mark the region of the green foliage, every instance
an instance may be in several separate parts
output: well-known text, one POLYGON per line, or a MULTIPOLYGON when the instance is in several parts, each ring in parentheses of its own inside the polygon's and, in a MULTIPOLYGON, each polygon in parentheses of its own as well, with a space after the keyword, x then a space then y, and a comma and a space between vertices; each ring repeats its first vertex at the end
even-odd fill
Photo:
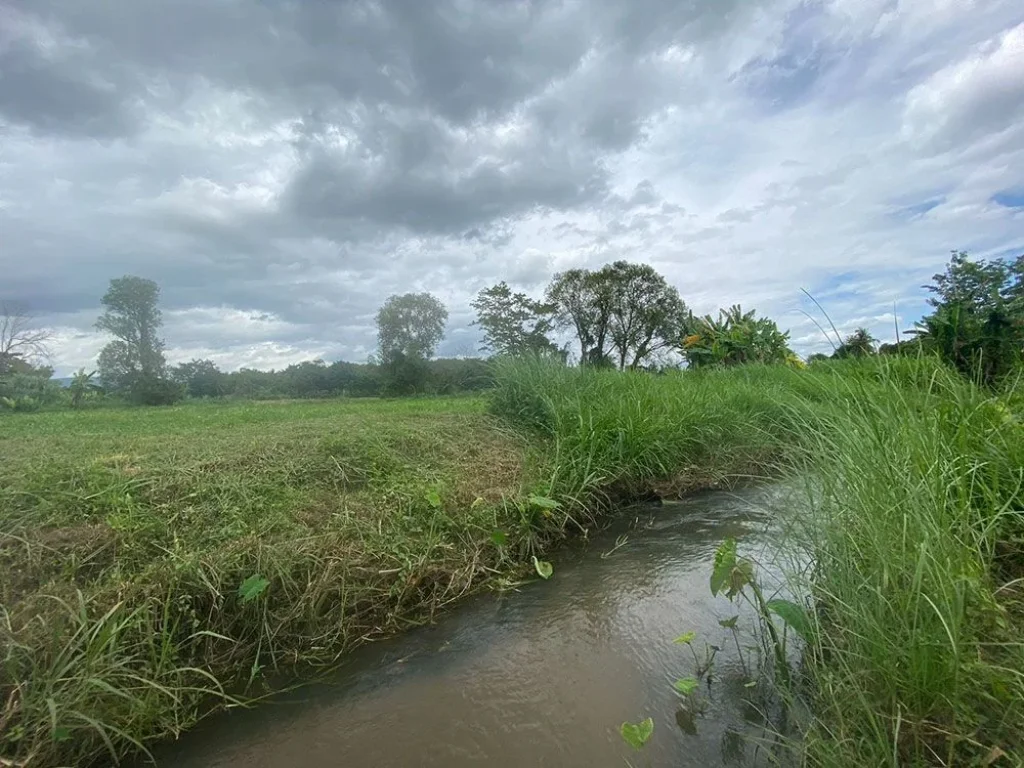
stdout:
POLYGON ((97 329, 110 333, 115 338, 100 352, 99 363, 100 377, 106 389, 144 402, 149 398, 146 393, 133 393, 137 386, 150 391, 156 382, 164 379, 165 361, 163 353, 163 342, 157 335, 163 320, 158 306, 159 288, 154 281, 134 276, 125 276, 110 281, 108 290, 100 301, 106 309, 96 322, 97 329))
POLYGON ((444 328, 448 318, 448 311, 437 298, 428 293, 410 294, 390 296, 379 310, 376 319, 378 331, 378 347, 381 363, 386 365, 398 358, 425 360, 433 356, 434 350, 443 337, 444 328))
POLYGON ((550 579, 553 574, 553 567, 551 563, 546 561, 540 560, 535 556, 533 556, 532 560, 536 573, 545 580, 550 579))
POLYGON ((683 353, 690 367, 697 368, 708 366, 728 366, 754 362, 765 364, 783 363, 795 358, 788 345, 788 333, 781 332, 775 322, 768 318, 758 318, 753 310, 745 313, 738 304, 727 310, 721 309, 717 319, 710 315, 691 319, 681 344, 683 353))
POLYGON ((195 359, 180 364, 170 370, 169 377, 171 381, 183 387, 187 396, 193 398, 219 397, 227 392, 226 378, 213 361, 195 359))
POLYGON ((258 574, 253 574, 248 577, 239 585, 238 592, 238 596, 241 603, 244 604, 251 602, 265 593, 270 583, 269 580, 258 574))
POLYGON ((695 692, 699 686, 699 682, 696 678, 690 677, 689 677, 676 680, 673 685, 674 689, 685 696, 687 696, 695 692))
POLYGON ((635 750, 641 750, 647 743, 653 734, 654 728, 654 723, 652 718, 649 717, 644 720, 637 723, 632 723, 624 722, 620 727, 620 735, 625 742, 635 750))
POLYGON ((676 289, 649 265, 617 261, 595 272, 578 269, 556 274, 547 291, 547 301, 554 307, 558 324, 575 332, 580 348, 581 363, 597 366, 614 366, 621 370, 636 370, 649 363, 660 350, 671 348, 680 336, 686 317, 686 308, 676 289))
POLYGON ((554 305, 533 300, 523 293, 514 291, 503 281, 498 284, 482 290, 471 303, 479 318, 474 323, 484 330, 484 342, 482 349, 497 355, 519 356, 545 354, 558 355, 558 348, 548 337, 554 327, 554 305))
POLYGON ((68 389, 70 400, 70 404, 73 408, 77 408, 81 407, 89 395, 99 393, 102 389, 93 381, 96 371, 86 373, 85 369, 79 369, 73 376, 68 389))
POLYGON ((835 351, 833 356, 838 359, 849 358, 863 358, 875 354, 877 341, 866 328, 857 328, 854 332, 845 338, 842 343, 835 351))
POLYGON ((917 324, 914 333, 921 348, 926 352, 935 353, 965 375, 986 386, 991 386, 1007 377, 1021 361, 1024 350, 1024 255, 1013 261, 995 261, 973 260, 964 252, 954 252, 945 273, 935 274, 932 285, 926 286, 934 295, 929 301, 935 311, 917 324))

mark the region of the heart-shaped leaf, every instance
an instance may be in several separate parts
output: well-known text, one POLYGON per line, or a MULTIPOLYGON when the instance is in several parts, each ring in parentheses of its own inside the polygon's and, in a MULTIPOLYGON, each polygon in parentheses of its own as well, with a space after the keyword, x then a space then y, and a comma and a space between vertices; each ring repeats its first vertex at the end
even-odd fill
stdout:
POLYGON ((684 695, 688 695, 694 692, 697 688, 699 684, 697 679, 691 677, 689 678, 682 678, 674 682, 674 687, 676 691, 684 695))
POLYGON ((537 495, 530 495, 528 499, 531 506, 542 509, 553 510, 560 508, 560 503, 553 499, 537 495))
POLYGON ((654 723, 652 718, 649 717, 638 723, 632 723, 624 722, 620 727, 620 734, 624 741, 636 750, 642 749, 652 736, 654 728, 654 723))
POLYGON ((553 565, 549 562, 540 560, 534 555, 532 559, 536 571, 539 576, 545 580, 550 579, 553 573, 553 565))
POLYGON ((441 495, 436 487, 435 488, 431 488, 423 495, 428 504, 434 509, 440 509, 442 505, 441 495))
POLYGON ((238 596, 243 604, 248 603, 257 598, 266 591, 270 581, 258 574, 253 574, 243 581, 238 590, 238 596))
POLYGON ((767 602, 765 607, 769 611, 777 615, 805 641, 811 642, 813 628, 809 617, 804 607, 788 600, 780 599, 774 599, 767 602))
POLYGON ((676 644, 685 644, 690 645, 695 638, 697 634, 693 631, 689 631, 676 638, 673 642, 676 644))

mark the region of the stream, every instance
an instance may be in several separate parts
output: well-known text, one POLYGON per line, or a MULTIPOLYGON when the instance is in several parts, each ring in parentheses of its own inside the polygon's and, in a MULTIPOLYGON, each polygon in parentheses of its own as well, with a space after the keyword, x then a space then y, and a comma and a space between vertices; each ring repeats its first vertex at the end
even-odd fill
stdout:
POLYGON ((154 754, 159 768, 323 768, 339 766, 617 766, 733 766, 762 764, 765 751, 756 744, 765 738, 756 689, 750 686, 732 634, 718 622, 739 614, 740 647, 752 646, 753 615, 722 598, 710 596, 709 581, 715 549, 727 536, 738 539, 740 551, 770 570, 769 509, 783 499, 779 488, 762 487, 700 494, 681 501, 623 510, 609 529, 553 554, 554 575, 503 593, 482 594, 465 601, 434 625, 355 650, 332 678, 294 690, 258 707, 216 715, 154 754), (694 675, 695 661, 689 648, 672 640, 688 630, 697 632, 692 647, 702 659, 706 643, 720 646, 709 683, 685 699, 672 688, 674 680, 694 675), (649 717, 655 720, 654 734, 642 752, 633 751, 620 737, 619 724, 649 717))

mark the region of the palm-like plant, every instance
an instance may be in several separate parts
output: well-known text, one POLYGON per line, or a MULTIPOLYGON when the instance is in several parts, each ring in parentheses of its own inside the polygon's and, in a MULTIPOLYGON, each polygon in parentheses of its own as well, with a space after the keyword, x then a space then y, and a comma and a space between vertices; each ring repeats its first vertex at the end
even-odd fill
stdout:
POLYGON ((875 354, 877 341, 866 328, 860 327, 847 337, 836 351, 833 357, 842 358, 852 357, 857 358, 866 357, 875 354))
POLYGON ((73 376, 69 388, 69 392, 71 399, 71 405, 76 408, 80 407, 84 399, 89 393, 99 391, 100 387, 93 381, 96 371, 86 373, 84 369, 79 369, 73 376))
POLYGON ((689 365, 694 368, 712 365, 730 366, 749 362, 770 363, 781 363, 795 357, 788 346, 788 333, 780 331, 775 322, 768 318, 758 318, 754 310, 744 313, 738 304, 726 309, 720 310, 717 318, 707 315, 702 318, 693 318, 689 324, 688 333, 682 341, 682 351, 689 365))

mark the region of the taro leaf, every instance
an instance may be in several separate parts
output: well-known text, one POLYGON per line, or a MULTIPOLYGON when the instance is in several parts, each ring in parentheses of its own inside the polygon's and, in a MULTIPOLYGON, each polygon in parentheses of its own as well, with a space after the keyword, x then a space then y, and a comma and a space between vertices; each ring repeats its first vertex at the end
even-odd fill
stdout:
POLYGON ((734 539, 729 538, 723 541, 715 553, 713 570, 710 581, 712 595, 717 596, 728 581, 731 573, 736 564, 736 544, 734 539))
POLYGON ((739 617, 738 615, 724 620, 719 620, 719 624, 724 628, 731 629, 735 629, 739 617))
POLYGON ((436 487, 432 487, 423 495, 428 504, 434 509, 440 509, 442 505, 440 494, 436 487))
POLYGON ((682 678, 674 682, 674 687, 676 691, 684 695, 688 695, 694 692, 697 688, 699 684, 697 679, 690 677, 688 678, 682 678))
POLYGON ((529 495, 528 502, 534 507, 546 510, 554 510, 560 508, 560 503, 553 499, 537 495, 529 495))
POLYGON ((490 540, 498 547, 504 547, 507 541, 507 535, 504 531, 496 530, 491 533, 490 540))
POLYGON ((654 731, 654 723, 652 718, 649 717, 638 723, 632 723, 624 722, 620 727, 620 734, 624 741, 636 750, 642 749, 649 740, 654 731))
POLYGON ((553 573, 553 565, 549 562, 540 560, 535 556, 533 556, 533 564, 538 575, 545 580, 550 579, 553 573))
POLYGON ((726 597, 731 600, 742 591, 745 586, 752 583, 754 578, 753 565, 749 560, 739 559, 736 563, 729 575, 729 588, 726 593, 726 597))
POLYGON ((685 644, 689 645, 695 639, 696 635, 695 631, 689 631, 676 638, 673 642, 680 645, 685 644))
POLYGON ((809 617, 804 607, 791 601, 780 599, 772 599, 765 604, 768 611, 776 614, 806 642, 811 642, 813 631, 809 617))
POLYGON ((269 580, 258 574, 253 574, 244 580, 239 587, 238 593, 241 603, 248 603, 255 599, 265 592, 269 584, 269 580))

